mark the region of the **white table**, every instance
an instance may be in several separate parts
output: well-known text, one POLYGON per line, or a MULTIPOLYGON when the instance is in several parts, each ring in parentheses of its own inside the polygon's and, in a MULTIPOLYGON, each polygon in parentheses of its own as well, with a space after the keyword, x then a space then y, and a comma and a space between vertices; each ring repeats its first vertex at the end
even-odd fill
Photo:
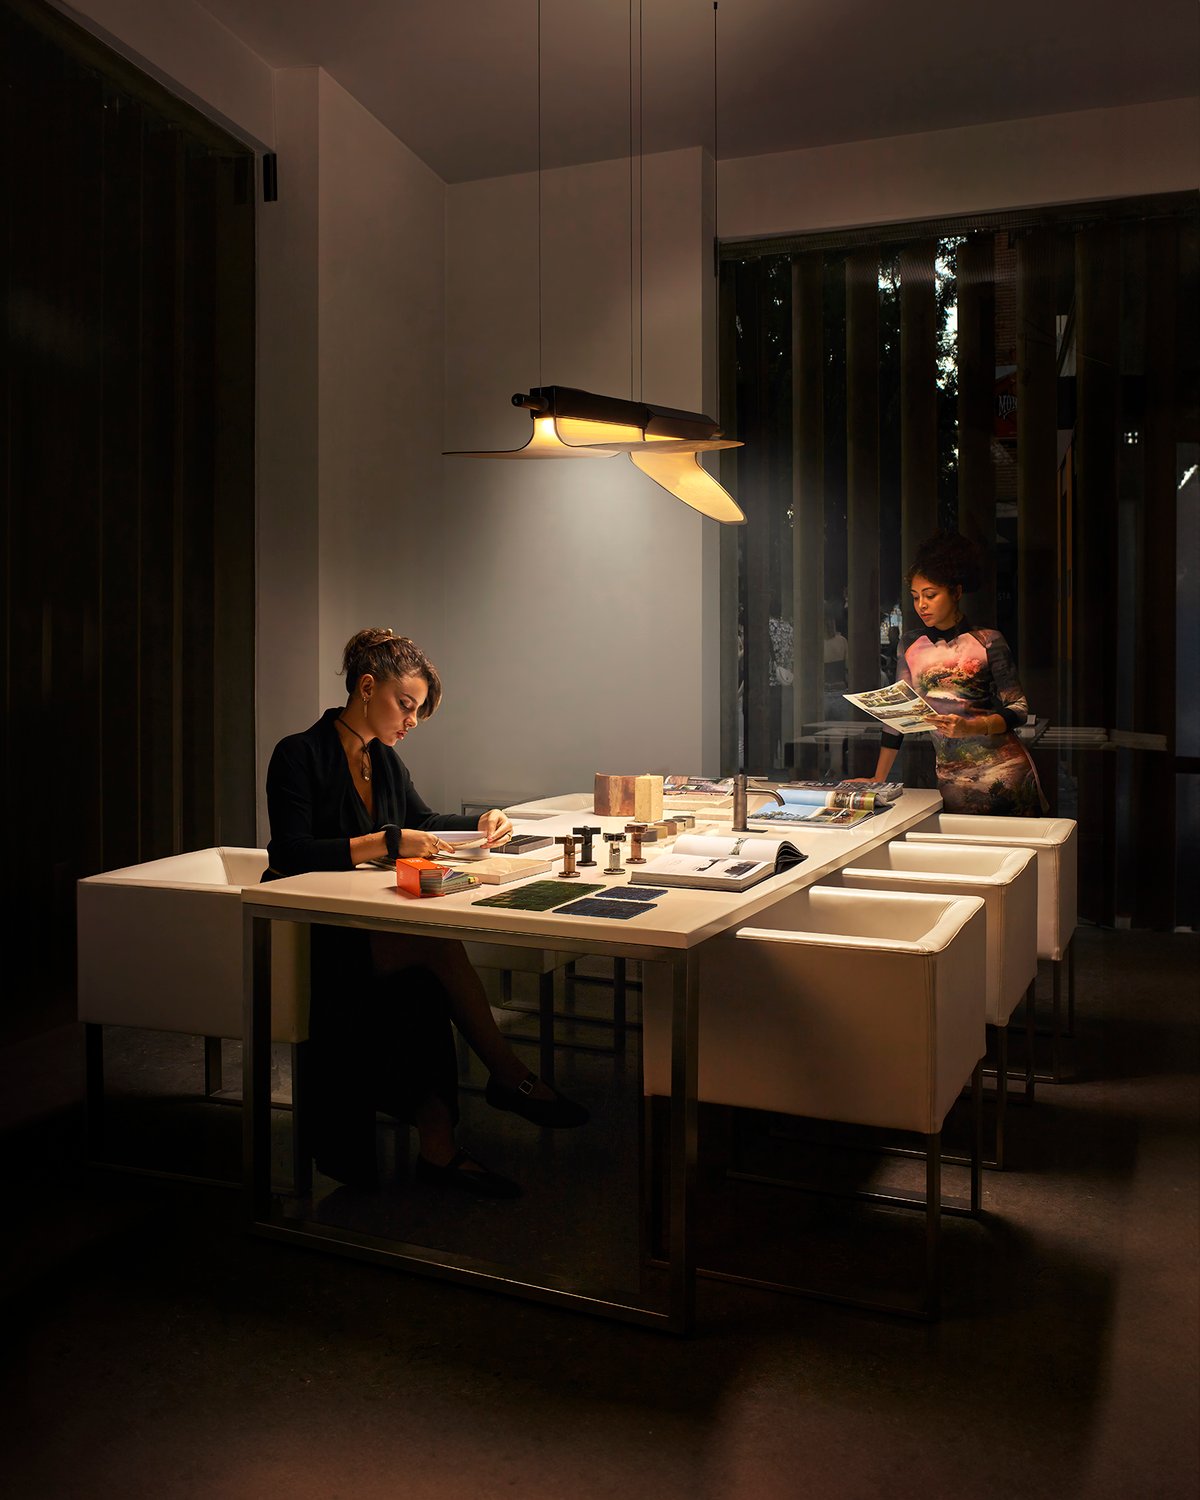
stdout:
MULTIPOLYGON (((248 1217, 253 1232, 400 1266, 409 1270, 680 1333, 689 1331, 693 1322, 695 1270, 693 1203, 696 1168, 697 949, 708 939, 746 924, 769 907, 913 827, 941 807, 936 791, 908 791, 888 810, 850 831, 826 829, 786 834, 807 857, 804 862, 741 893, 675 888, 648 914, 627 922, 479 906, 480 889, 436 899, 416 900, 398 895, 391 872, 373 867, 292 877, 243 889, 245 1007, 244 1040, 244 1176, 248 1217), (273 920, 382 930, 622 958, 663 965, 669 972, 672 1000, 672 1088, 670 1105, 668 1305, 662 1310, 568 1286, 535 1282, 515 1270, 408 1244, 388 1243, 316 1223, 281 1223, 271 1217, 269 1112, 270 1106, 270 924, 273 920)), ((536 822, 539 833, 565 832, 585 821, 608 832, 622 829, 626 820, 571 813, 536 822)), ((597 871, 583 870, 581 883, 597 871)))

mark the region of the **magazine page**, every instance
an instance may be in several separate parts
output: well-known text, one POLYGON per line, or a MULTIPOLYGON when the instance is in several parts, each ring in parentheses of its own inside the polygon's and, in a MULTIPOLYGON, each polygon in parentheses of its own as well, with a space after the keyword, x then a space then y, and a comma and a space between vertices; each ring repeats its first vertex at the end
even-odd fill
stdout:
POLYGON ((917 693, 908 683, 898 682, 885 687, 860 693, 844 693, 844 698, 876 719, 889 731, 903 734, 929 731, 928 720, 937 714, 937 710, 917 693))
POLYGON ((673 852, 680 855, 705 856, 711 858, 734 857, 755 862, 775 862, 781 847, 779 841, 774 839, 749 837, 745 835, 681 835, 674 841, 673 852))

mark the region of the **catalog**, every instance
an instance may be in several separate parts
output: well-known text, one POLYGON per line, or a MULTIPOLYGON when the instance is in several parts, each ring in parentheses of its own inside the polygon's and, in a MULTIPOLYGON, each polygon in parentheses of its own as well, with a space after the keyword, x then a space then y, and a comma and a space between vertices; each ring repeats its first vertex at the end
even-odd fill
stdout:
POLYGON ((672 852, 655 858, 646 866, 630 872, 630 881, 636 884, 705 888, 739 891, 794 866, 807 857, 787 840, 741 835, 684 835, 677 838, 672 852))
POLYGON ((850 784, 834 786, 780 786, 775 789, 784 800, 784 806, 768 804, 749 814, 748 823, 767 827, 794 826, 826 826, 843 827, 852 826, 878 812, 885 811, 893 799, 871 787, 890 784, 850 784))
POLYGON ((906 682, 898 682, 885 687, 860 693, 844 693, 844 698, 876 719, 890 732, 904 734, 929 731, 928 720, 939 712, 906 682))

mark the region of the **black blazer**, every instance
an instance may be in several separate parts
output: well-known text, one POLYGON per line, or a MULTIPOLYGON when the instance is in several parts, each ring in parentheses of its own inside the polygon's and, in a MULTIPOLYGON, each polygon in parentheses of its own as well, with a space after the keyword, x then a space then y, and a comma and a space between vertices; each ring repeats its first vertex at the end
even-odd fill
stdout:
POLYGON ((375 811, 370 815, 355 789, 334 720, 345 710, 332 707, 309 730, 283 738, 272 752, 266 783, 270 830, 268 875, 285 876, 321 870, 352 869, 349 839, 381 830, 387 823, 410 829, 475 829, 478 820, 468 815, 436 814, 420 797, 402 760, 395 751, 373 739, 368 746, 375 811))

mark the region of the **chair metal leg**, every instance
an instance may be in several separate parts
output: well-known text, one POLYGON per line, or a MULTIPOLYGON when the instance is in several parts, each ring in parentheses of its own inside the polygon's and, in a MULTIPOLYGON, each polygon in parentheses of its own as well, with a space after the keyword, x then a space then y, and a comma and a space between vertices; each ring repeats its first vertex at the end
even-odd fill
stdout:
POLYGON ((624 1052, 626 1044, 627 1024, 627 980, 626 959, 617 957, 613 962, 613 1020, 614 1048, 619 1053, 624 1052))
POLYGON ((1025 1099, 1031 1105, 1035 1099, 1036 1074, 1035 1067, 1036 1027, 1036 976, 1030 983, 1026 997, 1026 1033, 1027 1057, 1025 1083, 1025 1099))
POLYGON ((940 1311, 941 1285, 941 1133, 936 1132, 926 1136, 926 1160, 925 1213, 926 1223, 924 1284, 921 1308, 929 1318, 936 1318, 940 1311))
POLYGON ((554 995, 554 973, 543 973, 538 976, 539 1044, 539 1070, 542 1081, 553 1087, 555 1074, 554 995))
POLYGON ((223 1089, 222 1041, 221 1037, 204 1036, 204 1093, 209 1098, 223 1089))
MULTIPOLYGON (((997 1026, 997 1075, 996 1090, 994 1168, 1003 1171, 1004 1163, 1006 1113, 1008 1089, 1008 1038, 1007 1025, 997 1026)), ((975 1085, 973 1076, 973 1090, 975 1085)))
POLYGON ((977 1216, 981 1209, 981 1174, 983 1149, 982 1059, 973 1070, 971 1082, 972 1142, 970 1161, 970 1214, 977 1216))
POLYGON ((1075 962, 1074 935, 1068 942, 1065 954, 1068 970, 1067 1036, 1073 1037, 1075 1028, 1075 962))
POLYGON ((1051 1077, 1055 1083, 1061 1081, 1060 1043, 1062 1032, 1062 978, 1063 960, 1052 960, 1053 1007, 1052 1015, 1051 1058, 1051 1077))
POLYGON ((309 1042, 291 1043, 291 1067, 293 1188, 297 1197, 306 1198, 312 1195, 312 1159, 309 1096, 309 1042))
POLYGON ((86 1154, 89 1159, 97 1159, 102 1152, 105 1132, 103 1026, 98 1023, 85 1023, 85 1128, 86 1154))

